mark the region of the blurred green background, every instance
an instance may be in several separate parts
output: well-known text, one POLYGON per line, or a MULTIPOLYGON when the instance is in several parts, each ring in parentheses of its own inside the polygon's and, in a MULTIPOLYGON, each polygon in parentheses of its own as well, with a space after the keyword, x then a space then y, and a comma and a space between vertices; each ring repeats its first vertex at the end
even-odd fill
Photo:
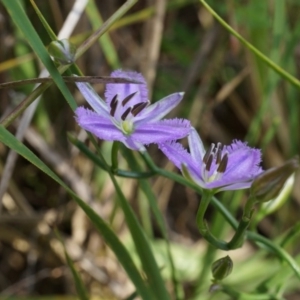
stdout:
MULTIPOLYGON (((152 102, 176 91, 185 91, 184 100, 169 116, 189 118, 207 147, 211 142, 229 144, 234 139, 246 140, 250 146, 263 149, 263 167, 267 169, 279 165, 299 152, 299 122, 300 116, 299 89, 277 74, 224 29, 197 0, 141 0, 76 62, 84 75, 108 76, 112 70, 119 68, 140 71, 147 79, 152 102)), ((23 158, 18 158, 9 184, 3 196, 0 220, 0 299, 60 299, 75 299, 71 297, 45 297, 49 295, 75 295, 74 281, 66 264, 61 245, 52 231, 54 224, 63 237, 68 252, 80 273, 89 292, 97 299, 125 299, 134 289, 116 258, 69 195, 56 183, 23 158)), ((134 256, 134 251, 121 211, 114 201, 115 193, 107 174, 95 166, 68 142, 67 133, 78 133, 84 141, 87 135, 78 128, 72 111, 57 88, 53 84, 42 96, 30 125, 25 134, 24 143, 56 172, 71 187, 94 205, 101 216, 108 221, 134 256)), ((296 0, 216 0, 208 2, 228 23, 254 46, 284 69, 299 79, 300 73, 300 2, 296 0)), ((160 209, 165 217, 179 279, 182 283, 186 299, 230 299, 225 296, 207 293, 212 275, 203 271, 203 262, 226 254, 213 251, 198 233, 195 220, 199 197, 192 191, 159 176, 149 179, 160 209)), ((37 77, 42 68, 41 63, 0 2, 0 83, 37 77)), ((230 252, 235 264, 233 272, 227 282, 239 290, 249 292, 266 278, 284 269, 277 260, 247 242, 242 249, 230 252)), ((170 271, 158 226, 149 213, 149 208, 144 195, 133 179, 118 178, 122 190, 134 208, 151 240, 165 279, 170 281, 170 271)), ((300 183, 299 175, 295 180, 295 187, 284 206, 257 224, 258 232, 271 239, 277 239, 299 221, 300 183)), ((125 2, 116 0, 89 1, 69 39, 78 46, 125 2)), ((75 1, 35 0, 36 4, 55 33, 58 34, 73 6, 75 1)), ((0 112, 2 118, 15 108, 32 90, 33 84, 20 87, 0 90, 0 112)), ((229 192, 217 196, 238 217, 248 192, 229 192)), ((46 47, 51 41, 29 0, 23 0, 24 9, 46 47)), ((212 208, 207 217, 212 224, 212 230, 227 239, 233 233, 212 208)), ((300 289, 295 278, 291 277, 286 284, 285 299, 300 299, 300 289)), ((155 146, 150 146, 149 151, 159 166, 176 171, 155 146)), ((0 143, 0 171, 1 175, 10 150, 0 143)), ((300 243, 295 238, 286 249, 294 256, 298 256, 300 243)), ((72 84, 67 84, 79 105, 87 104, 72 84)), ((104 156, 110 159, 111 143, 100 141, 104 156)), ((20 119, 8 127, 11 132, 16 133, 20 119)), ((262 287, 275 285, 280 279, 280 274, 262 287)), ((103 96, 104 84, 93 85, 99 94, 103 96)), ((120 165, 127 169, 125 161, 120 158, 120 165)))

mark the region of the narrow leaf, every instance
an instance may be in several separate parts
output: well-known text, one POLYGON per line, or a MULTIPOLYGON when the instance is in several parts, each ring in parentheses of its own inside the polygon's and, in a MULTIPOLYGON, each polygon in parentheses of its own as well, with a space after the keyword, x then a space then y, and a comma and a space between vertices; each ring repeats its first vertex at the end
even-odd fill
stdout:
POLYGON ((58 231, 56 230, 55 232, 62 245, 64 249, 64 253, 66 258, 67 263, 72 273, 75 284, 75 287, 78 295, 81 300, 89 300, 89 298, 83 282, 81 278, 79 273, 77 271, 72 260, 69 255, 67 251, 63 241, 58 231))
POLYGON ((52 77, 54 81, 73 110, 77 107, 76 103, 72 95, 65 84, 60 74, 56 68, 47 51, 40 38, 31 23, 28 17, 25 12, 21 6, 19 1, 2 0, 2 2, 8 11, 11 17, 25 37, 34 51, 40 59, 49 72, 52 77))
POLYGON ((105 241, 116 255, 135 286, 142 299, 148 300, 152 300, 153 297, 148 287, 142 278, 133 261, 128 251, 120 241, 116 235, 112 230, 98 214, 79 197, 48 167, 30 150, 23 144, 19 141, 8 131, 4 127, 0 125, 0 141, 8 147, 12 149, 30 162, 53 179, 65 189, 74 199, 83 210, 97 229, 102 235, 105 241))

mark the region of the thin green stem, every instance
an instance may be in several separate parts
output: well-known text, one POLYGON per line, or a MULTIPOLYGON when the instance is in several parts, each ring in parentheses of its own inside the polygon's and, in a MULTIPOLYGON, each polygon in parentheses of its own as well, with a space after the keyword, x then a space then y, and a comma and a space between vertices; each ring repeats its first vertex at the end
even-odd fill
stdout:
MULTIPOLYGON (((161 233, 166 243, 166 247, 167 255, 169 260, 174 291, 174 296, 176 300, 183 299, 183 290, 181 285, 177 278, 177 271, 174 262, 173 255, 171 251, 171 244, 169 240, 167 227, 166 227, 164 218, 157 204, 157 200, 155 195, 152 190, 149 183, 141 178, 138 178, 140 187, 147 199, 150 207, 153 213, 154 218, 158 225, 161 231, 161 233)), ((134 153, 124 146, 120 149, 122 149, 122 153, 127 162, 129 166, 140 173, 143 169, 133 154, 134 153)), ((152 171, 154 176, 158 173, 152 171)))
POLYGON ((280 243, 281 247, 285 247, 290 243, 296 238, 299 236, 300 232, 300 222, 298 222, 291 228, 290 229, 283 239, 280 243))
POLYGON ((218 288, 218 290, 232 297, 232 299, 245 300, 280 300, 283 298, 280 298, 272 294, 265 294, 261 293, 257 294, 251 294, 241 293, 234 290, 231 286, 225 285, 219 285, 218 288))
MULTIPOLYGON (((68 134, 68 138, 71 143, 77 147, 80 151, 82 153, 85 155, 99 167, 104 170, 107 171, 106 166, 103 162, 99 157, 99 156, 94 153, 82 142, 70 134, 68 134)), ((112 173, 116 176, 129 178, 138 179, 144 179, 152 177, 157 174, 153 171, 144 172, 134 171, 121 170, 121 169, 112 170, 113 168, 109 166, 108 166, 112 173)))
POLYGON ((254 208, 253 208, 256 203, 257 202, 255 198, 251 196, 246 203, 243 213, 243 215, 234 235, 231 240, 228 244, 229 248, 232 249, 240 248, 243 244, 245 239, 246 233, 246 231, 249 226, 254 210, 254 208))
POLYGON ((13 121, 28 108, 31 103, 37 98, 47 89, 51 86, 52 82, 47 82, 40 85, 27 96, 15 109, 4 118, 0 124, 4 126, 5 127, 7 127, 12 124, 13 121))
POLYGON ((237 32, 227 23, 207 4, 205 0, 199 0, 205 7, 217 20, 221 25, 233 35, 245 46, 276 72, 282 77, 289 81, 292 84, 298 88, 300 88, 300 81, 275 63, 250 43, 237 32))
POLYGON ((202 196, 198 210, 196 219, 197 221, 198 228, 201 234, 207 241, 218 249, 227 250, 229 250, 227 243, 223 241, 216 239, 211 233, 209 229, 205 219, 204 220, 205 213, 211 200, 213 194, 211 191, 205 190, 204 189, 202 196))
POLYGON ((48 24, 43 15, 35 3, 34 0, 30 0, 31 4, 33 7, 40 20, 47 32, 51 39, 52 40, 57 40, 57 38, 51 27, 48 24))
POLYGON ((97 41, 99 37, 105 33, 110 27, 128 11, 138 0, 128 0, 106 21, 105 21, 101 27, 97 30, 79 47, 78 48, 75 56, 75 60, 79 57, 86 51, 97 41))
POLYGON ((98 150, 98 154, 101 160, 103 160, 105 166, 112 182, 114 186, 119 202, 120 206, 123 210, 126 222, 135 244, 137 252, 138 252, 150 285, 152 290, 156 296, 160 299, 164 299, 168 300, 170 298, 165 286, 155 259, 148 240, 144 232, 141 227, 137 218, 123 193, 112 171, 109 167, 99 149, 98 150))
POLYGON ((280 258, 284 261, 288 263, 293 270, 297 277, 300 279, 300 269, 297 263, 293 258, 293 257, 288 254, 285 250, 268 239, 256 233, 247 231, 247 239, 250 240, 255 241, 258 245, 261 244, 268 248, 280 258))
POLYGON ((112 165, 111 168, 112 172, 116 172, 118 168, 118 155, 119 147, 119 143, 118 141, 114 141, 113 144, 111 152, 111 161, 112 165))

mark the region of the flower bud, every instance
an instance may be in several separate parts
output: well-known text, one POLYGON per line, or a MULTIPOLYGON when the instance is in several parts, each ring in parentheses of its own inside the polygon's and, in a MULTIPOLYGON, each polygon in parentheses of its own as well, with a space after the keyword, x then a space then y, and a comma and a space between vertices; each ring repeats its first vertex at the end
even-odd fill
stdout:
POLYGON ((283 187, 276 198, 270 200, 270 201, 263 203, 262 204, 257 213, 255 218, 256 222, 258 222, 264 218, 266 216, 273 213, 283 206, 283 205, 288 199, 291 193, 295 180, 295 174, 292 174, 286 181, 283 186, 283 187))
POLYGON ((61 39, 63 40, 52 41, 48 47, 48 52, 52 57, 53 59, 63 65, 68 64, 70 64, 74 62, 74 60, 76 52, 76 47, 74 44, 70 43, 68 39, 61 39))
POLYGON ((233 263, 230 257, 228 255, 225 257, 221 258, 217 260, 213 263, 211 268, 214 279, 218 281, 223 279, 227 277, 232 272, 233 264, 233 263))
POLYGON ((278 196, 286 181, 299 167, 299 162, 298 157, 294 157, 281 166, 279 167, 272 168, 264 172, 256 177, 253 182, 251 188, 251 192, 258 202, 265 202, 275 198, 278 196))

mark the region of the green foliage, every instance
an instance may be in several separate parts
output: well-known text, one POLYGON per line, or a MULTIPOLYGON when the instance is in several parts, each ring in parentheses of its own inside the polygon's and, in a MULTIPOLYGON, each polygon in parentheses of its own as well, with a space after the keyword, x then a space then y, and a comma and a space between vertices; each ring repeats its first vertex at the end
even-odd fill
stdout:
MULTIPOLYGON (((289 190, 284 199, 285 205, 275 207, 265 223, 258 223, 267 214, 264 207, 254 206, 243 192, 226 192, 217 198, 204 199, 202 189, 164 166, 166 162, 154 148, 140 155, 121 146, 120 150, 106 142, 99 145, 90 135, 87 143, 70 135, 70 140, 80 154, 72 156, 71 163, 79 170, 91 193, 99 201, 101 209, 97 211, 69 187, 68 179, 62 177, 60 168, 69 164, 62 160, 55 166, 51 160, 64 146, 60 140, 66 140, 64 131, 56 131, 54 127, 75 129, 73 111, 81 98, 67 87, 61 75, 69 66, 55 66, 43 42, 57 39, 47 20, 51 10, 44 14, 35 6, 36 19, 34 24, 41 24, 40 28, 35 28, 25 9, 30 5, 22 6, 20 1, 2 0, 11 20, 15 41, 13 45, 14 61, 0 63, 0 70, 8 70, 2 77, 11 76, 13 80, 37 77, 38 61, 31 58, 22 60, 31 50, 47 70, 63 96, 50 90, 45 100, 50 102, 40 107, 35 116, 34 126, 45 142, 52 143, 46 155, 28 139, 21 143, 4 127, 13 124, 27 106, 50 87, 51 83, 42 84, 30 94, 30 87, 17 89, 29 96, 14 109, 12 117, 2 119, 0 130, 0 153, 4 160, 4 145, 28 160, 38 170, 32 174, 24 171, 16 172, 17 190, 24 185, 34 191, 29 198, 41 188, 45 202, 53 201, 56 210, 69 212, 69 197, 61 201, 63 190, 79 205, 105 243, 109 247, 133 284, 130 296, 124 294, 122 298, 133 299, 205 299, 286 299, 292 291, 299 294, 300 264, 297 245, 300 231, 298 209, 299 195, 289 190), (221 283, 213 286, 215 293, 208 292, 212 277, 209 269, 214 261, 226 254, 218 252, 232 245, 228 240, 236 236, 234 247, 242 246, 240 257, 232 250, 234 266, 232 274, 221 283), (195 224, 199 198, 207 204, 201 216, 201 240, 195 224), (72 110, 60 112, 56 105, 66 100, 72 110), (42 173, 53 179, 60 188, 44 183, 42 173), (53 118, 53 114, 64 114, 63 121, 53 118), (30 148, 40 151, 40 159, 30 148), (45 165, 47 155, 52 157, 45 165), (257 227, 264 235, 257 234, 257 227), (25 177, 22 182, 17 178, 25 177)), ((299 57, 295 56, 299 40, 300 24, 297 12, 299 0, 251 1, 210 1, 176 0, 167 2, 166 15, 162 23, 165 28, 162 34, 156 80, 153 92, 154 101, 171 92, 180 91, 188 71, 195 67, 199 69, 191 80, 187 96, 176 116, 186 116, 200 132, 205 144, 227 141, 241 135, 252 145, 263 149, 264 168, 268 168, 298 153, 300 144, 299 133, 299 57), (205 28, 201 22, 205 16, 214 17, 210 26, 214 26, 216 19, 223 26, 215 43, 201 65, 196 65, 196 58, 206 41, 204 37, 211 27, 205 28), (249 71, 239 84, 235 84, 243 68, 249 71), (225 92, 226 96, 215 102, 216 96, 225 92)), ((139 3, 127 17, 120 19, 136 1, 129 1, 107 21, 102 22, 117 2, 111 1, 104 10, 105 3, 90 0, 86 9, 86 16, 95 33, 86 28, 70 40, 84 41, 74 56, 75 61, 87 50, 91 51, 78 63, 89 73, 99 69, 105 76, 114 68, 137 68, 142 65, 139 47, 147 42, 142 26, 157 12, 157 7, 144 7, 139 3), (120 30, 116 33, 105 32, 113 25, 120 30), (103 50, 104 60, 99 62, 98 52, 103 50), (97 41, 96 48, 89 49, 97 41)), ((88 295, 93 289, 84 275, 82 280, 65 248, 67 263, 72 272, 80 299, 88 299, 88 295)), ((119 276, 110 273, 108 266, 112 256, 102 244, 94 255, 108 261, 104 268, 110 278, 119 276)), ((12 270, 22 255, 18 255, 17 239, 13 239, 8 261, 12 270)), ((0 253, 9 243, 9 235, 0 233, 0 253)), ((62 16, 53 14, 52 23, 60 24, 62 16)), ((94 241, 88 237, 80 246, 84 249, 94 241)), ((59 229, 69 233, 70 224, 64 224, 59 229)), ((63 299, 59 297, 35 297, 29 299, 63 299)), ((81 73, 80 69, 73 64, 72 73, 81 73)), ((10 233, 6 228, 4 215, 2 232, 10 233)), ((110 286, 99 282, 99 290, 110 286)), ((69 222, 70 216, 64 216, 64 222, 69 222)), ((86 236, 93 235, 88 227, 86 236)), ((20 161, 16 170, 25 163, 20 161)), ((15 215, 13 209, 8 217, 15 215)), ((2 40, 5 49, 7 40, 2 40)), ((0 290, 4 288, 0 279, 0 290)), ((14 225, 19 230, 24 229, 14 225)))

